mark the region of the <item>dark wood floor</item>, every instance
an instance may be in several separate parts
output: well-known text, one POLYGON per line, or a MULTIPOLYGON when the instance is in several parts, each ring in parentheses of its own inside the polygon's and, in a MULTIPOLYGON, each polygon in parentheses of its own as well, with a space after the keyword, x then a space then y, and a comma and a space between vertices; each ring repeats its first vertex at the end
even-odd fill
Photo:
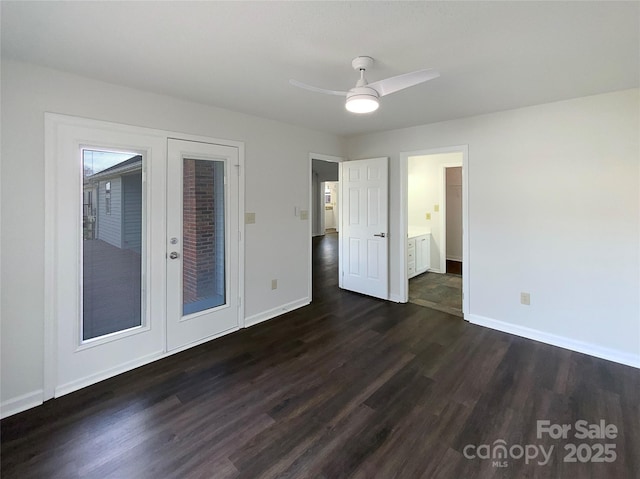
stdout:
POLYGON ((635 369, 478 327, 443 313, 410 304, 398 305, 338 290, 335 234, 314 241, 314 304, 119 376, 2 421, 2 478, 155 478, 445 478, 637 478, 640 470, 640 372, 635 369), (569 425, 582 419, 594 424, 602 419, 618 428, 617 438, 608 440, 536 438, 536 420, 569 425), (494 445, 503 439, 518 457, 516 445, 554 447, 549 464, 525 463, 525 458, 507 458, 507 467, 494 466, 491 459, 465 458, 466 446, 494 445), (596 444, 614 444, 617 459, 610 463, 564 462, 566 444, 586 444, 582 457, 596 444))
POLYGON ((460 261, 446 259, 446 272, 449 274, 462 275, 462 262, 460 261))

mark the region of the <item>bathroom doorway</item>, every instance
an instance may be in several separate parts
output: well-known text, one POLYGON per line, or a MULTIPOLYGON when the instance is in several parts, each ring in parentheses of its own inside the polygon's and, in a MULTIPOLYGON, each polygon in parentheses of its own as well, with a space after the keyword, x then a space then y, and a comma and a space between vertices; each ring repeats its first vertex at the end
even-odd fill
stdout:
POLYGON ((468 280, 464 273, 469 270, 466 263, 464 227, 466 217, 465 204, 466 195, 464 165, 466 161, 466 147, 408 153, 401 156, 406 173, 401 178, 406 181, 406 214, 403 229, 406 239, 403 245, 406 260, 404 282, 407 286, 404 292, 406 301, 463 318, 465 309, 464 292, 468 280))

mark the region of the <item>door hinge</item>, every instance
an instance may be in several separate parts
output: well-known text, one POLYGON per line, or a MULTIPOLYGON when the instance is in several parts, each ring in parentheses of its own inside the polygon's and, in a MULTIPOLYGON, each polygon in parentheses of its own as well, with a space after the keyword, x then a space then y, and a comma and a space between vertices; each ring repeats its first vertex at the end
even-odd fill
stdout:
POLYGON ((240 166, 241 165, 237 164, 235 165, 234 165, 236 169, 237 175, 240 176, 240 166))

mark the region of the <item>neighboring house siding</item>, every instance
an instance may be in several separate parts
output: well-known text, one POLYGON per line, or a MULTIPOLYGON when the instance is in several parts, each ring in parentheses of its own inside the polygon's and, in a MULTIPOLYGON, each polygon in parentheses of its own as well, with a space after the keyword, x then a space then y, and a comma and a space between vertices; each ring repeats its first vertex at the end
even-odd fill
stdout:
POLYGON ((121 249, 122 245, 121 225, 122 223, 121 204, 121 178, 113 178, 105 181, 100 181, 99 185, 98 234, 98 239, 102 240, 121 249), (111 182, 111 210, 110 214, 105 213, 107 204, 105 190, 107 182, 111 182))
POLYGON ((124 210, 123 227, 123 236, 124 234, 123 248, 130 249, 141 254, 142 236, 142 176, 139 171, 138 173, 125 176, 122 177, 123 203, 124 210))

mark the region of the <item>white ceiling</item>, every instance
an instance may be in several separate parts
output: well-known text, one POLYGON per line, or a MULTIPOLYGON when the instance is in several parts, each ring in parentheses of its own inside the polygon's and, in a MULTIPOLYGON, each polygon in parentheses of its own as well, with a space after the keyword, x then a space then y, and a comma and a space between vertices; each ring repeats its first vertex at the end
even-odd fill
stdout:
POLYGON ((40 64, 94 78, 344 135, 399 128, 639 86, 640 67, 639 2, 188 2, 52 2, 2 1, 2 55, 27 62, 40 64), (437 68, 442 77, 382 99, 379 111, 361 117, 345 111, 342 97, 320 95, 288 85, 291 78, 323 88, 349 90, 358 79, 349 62, 357 55, 374 56, 376 64, 366 77, 371 81, 423 68, 437 68))

